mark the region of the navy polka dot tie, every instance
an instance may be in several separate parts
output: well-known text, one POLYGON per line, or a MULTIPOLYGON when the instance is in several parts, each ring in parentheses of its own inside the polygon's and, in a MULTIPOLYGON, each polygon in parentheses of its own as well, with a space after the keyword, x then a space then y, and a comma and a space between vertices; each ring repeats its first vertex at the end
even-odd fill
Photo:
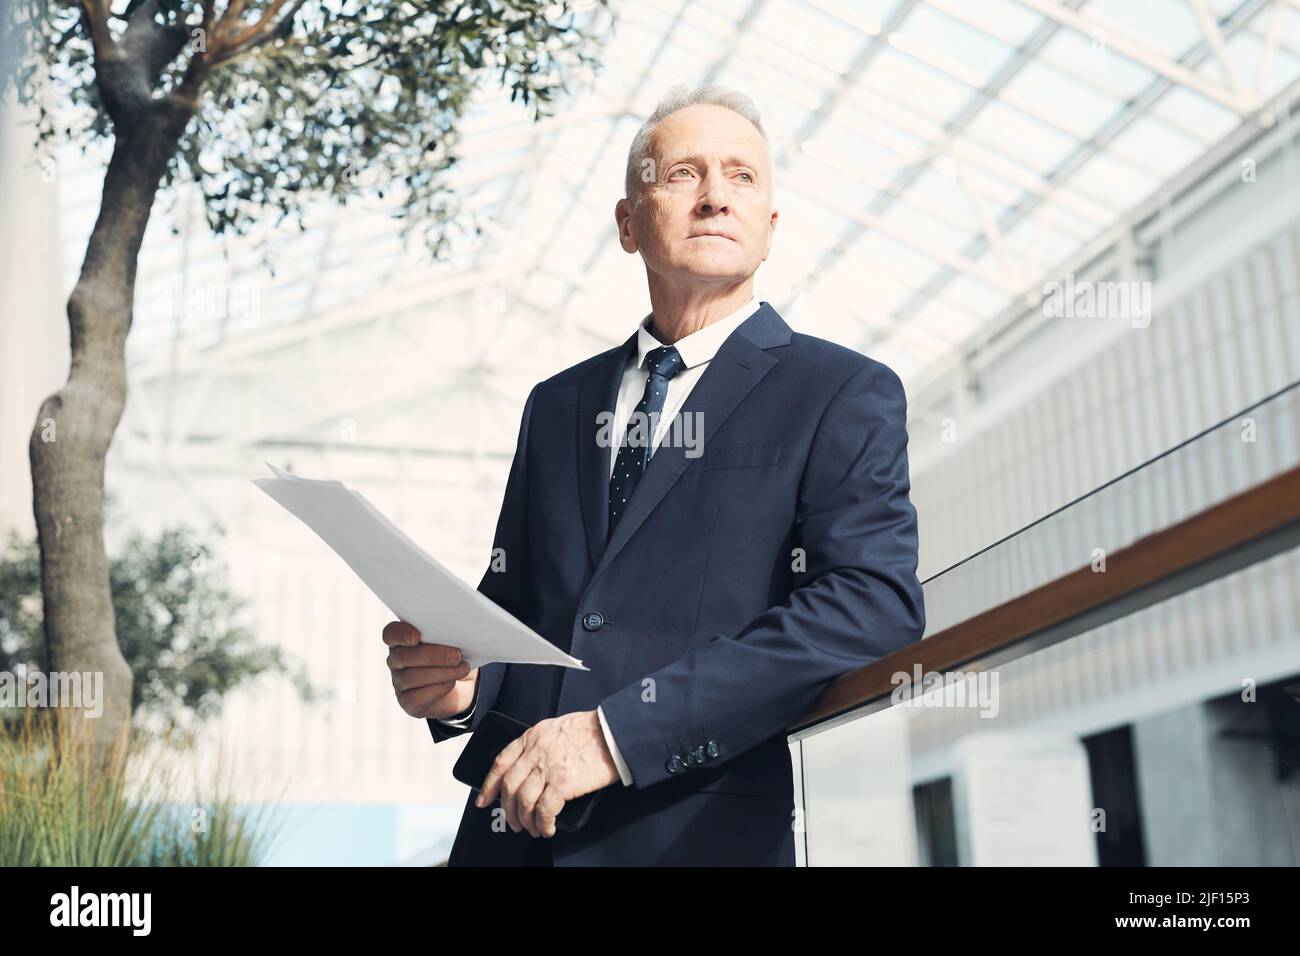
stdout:
POLYGON ((624 511, 647 465, 655 428, 664 406, 669 380, 685 368, 683 360, 673 346, 655 348, 647 353, 646 362, 649 372, 644 394, 630 417, 616 459, 609 490, 609 533, 612 534, 618 519, 624 511))

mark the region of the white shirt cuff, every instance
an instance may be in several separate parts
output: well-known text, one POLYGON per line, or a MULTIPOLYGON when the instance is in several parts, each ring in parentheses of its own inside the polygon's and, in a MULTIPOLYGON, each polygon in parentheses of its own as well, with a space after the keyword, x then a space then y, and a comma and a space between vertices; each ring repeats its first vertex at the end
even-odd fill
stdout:
POLYGON ((602 708, 598 706, 597 713, 606 744, 610 752, 624 786, 631 786, 633 782, 631 772, 622 755, 606 721, 602 708))

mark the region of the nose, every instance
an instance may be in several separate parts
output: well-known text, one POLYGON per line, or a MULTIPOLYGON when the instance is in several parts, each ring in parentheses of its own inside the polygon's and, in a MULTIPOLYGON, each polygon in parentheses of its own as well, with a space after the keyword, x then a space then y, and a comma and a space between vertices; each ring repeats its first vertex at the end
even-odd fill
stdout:
POLYGON ((709 167, 702 180, 701 187, 696 206, 697 212, 702 215, 713 215, 729 211, 728 197, 726 191, 726 178, 718 167, 709 167))

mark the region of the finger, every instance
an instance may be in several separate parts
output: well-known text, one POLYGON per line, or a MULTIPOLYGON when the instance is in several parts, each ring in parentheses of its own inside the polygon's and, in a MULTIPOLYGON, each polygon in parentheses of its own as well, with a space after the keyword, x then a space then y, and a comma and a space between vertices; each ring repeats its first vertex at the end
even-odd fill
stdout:
POLYGON ((535 766, 532 771, 523 781, 517 791, 515 800, 517 817, 524 828, 535 838, 541 836, 541 831, 535 818, 536 804, 546 787, 545 779, 539 767, 535 766))
POLYGON ((524 751, 523 737, 522 736, 506 746, 498 755, 489 769, 480 788, 479 805, 484 806, 490 805, 493 800, 497 799, 502 778, 524 751))
POLYGON ((467 676, 469 668, 463 663, 452 668, 442 667, 415 667, 390 670, 394 688, 399 691, 437 684, 451 685, 467 676))
POLYGON ((400 703, 405 694, 407 700, 430 704, 452 692, 456 684, 455 680, 438 681, 415 685, 403 685, 405 672, 395 672, 390 676, 394 691, 400 703))
POLYGON ((515 811, 513 799, 514 795, 507 783, 503 780, 501 784, 499 802, 502 812, 512 832, 516 833, 520 832, 521 828, 515 811))
POLYGON ((526 748, 524 753, 506 773, 501 783, 502 799, 502 806, 507 809, 507 819, 513 818, 521 829, 528 829, 524 818, 525 812, 529 807, 524 800, 524 790, 540 772, 535 758, 526 748))
POLYGON ((566 804, 563 795, 553 782, 546 782, 532 807, 532 820, 536 831, 534 835, 549 839, 555 835, 558 824, 558 816, 566 804))
POLYGON ((415 646, 390 646, 387 660, 390 669, 433 666, 453 667, 469 663, 462 660, 459 649, 445 645, 422 644, 415 646))
POLYGON ((555 786, 548 784, 538 799, 534 811, 534 816, 537 826, 543 837, 548 838, 554 837, 557 829, 558 816, 567 803, 555 786))
POLYGON ((446 697, 449 690, 455 684, 436 684, 404 691, 398 692, 397 697, 399 705, 407 714, 413 717, 423 717, 431 715, 437 708, 437 702, 446 697))
POLYGON ((500 804, 514 832, 518 832, 522 827, 517 813, 516 793, 519 786, 530 771, 534 760, 529 756, 527 747, 522 736, 506 747, 499 756, 492 769, 498 769, 498 779, 494 781, 493 789, 499 798, 500 804))
POLYGON ((519 810, 518 797, 518 790, 531 770, 526 755, 520 757, 503 775, 500 786, 500 802, 507 819, 515 832, 520 832, 523 828, 519 810))
POLYGON ((382 635, 384 641, 388 646, 401 645, 413 645, 420 642, 420 632, 407 622, 398 620, 391 622, 384 627, 382 635))

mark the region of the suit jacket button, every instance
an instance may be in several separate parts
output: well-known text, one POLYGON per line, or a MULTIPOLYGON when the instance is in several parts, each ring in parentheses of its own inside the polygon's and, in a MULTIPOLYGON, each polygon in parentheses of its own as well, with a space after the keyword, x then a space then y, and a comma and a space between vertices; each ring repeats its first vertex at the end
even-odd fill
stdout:
POLYGON ((715 741, 711 740, 707 744, 705 752, 709 758, 714 758, 718 756, 720 751, 715 741))
POLYGON ((605 621, 601 613, 593 611, 588 613, 583 619, 583 627, 589 631, 595 631, 599 629, 604 625, 605 621))
POLYGON ((695 748, 689 755, 688 761, 692 766, 701 766, 705 760, 705 750, 703 744, 695 748))
POLYGON ((670 757, 666 763, 666 768, 670 774, 677 774, 684 771, 686 768, 679 754, 675 754, 670 757))

